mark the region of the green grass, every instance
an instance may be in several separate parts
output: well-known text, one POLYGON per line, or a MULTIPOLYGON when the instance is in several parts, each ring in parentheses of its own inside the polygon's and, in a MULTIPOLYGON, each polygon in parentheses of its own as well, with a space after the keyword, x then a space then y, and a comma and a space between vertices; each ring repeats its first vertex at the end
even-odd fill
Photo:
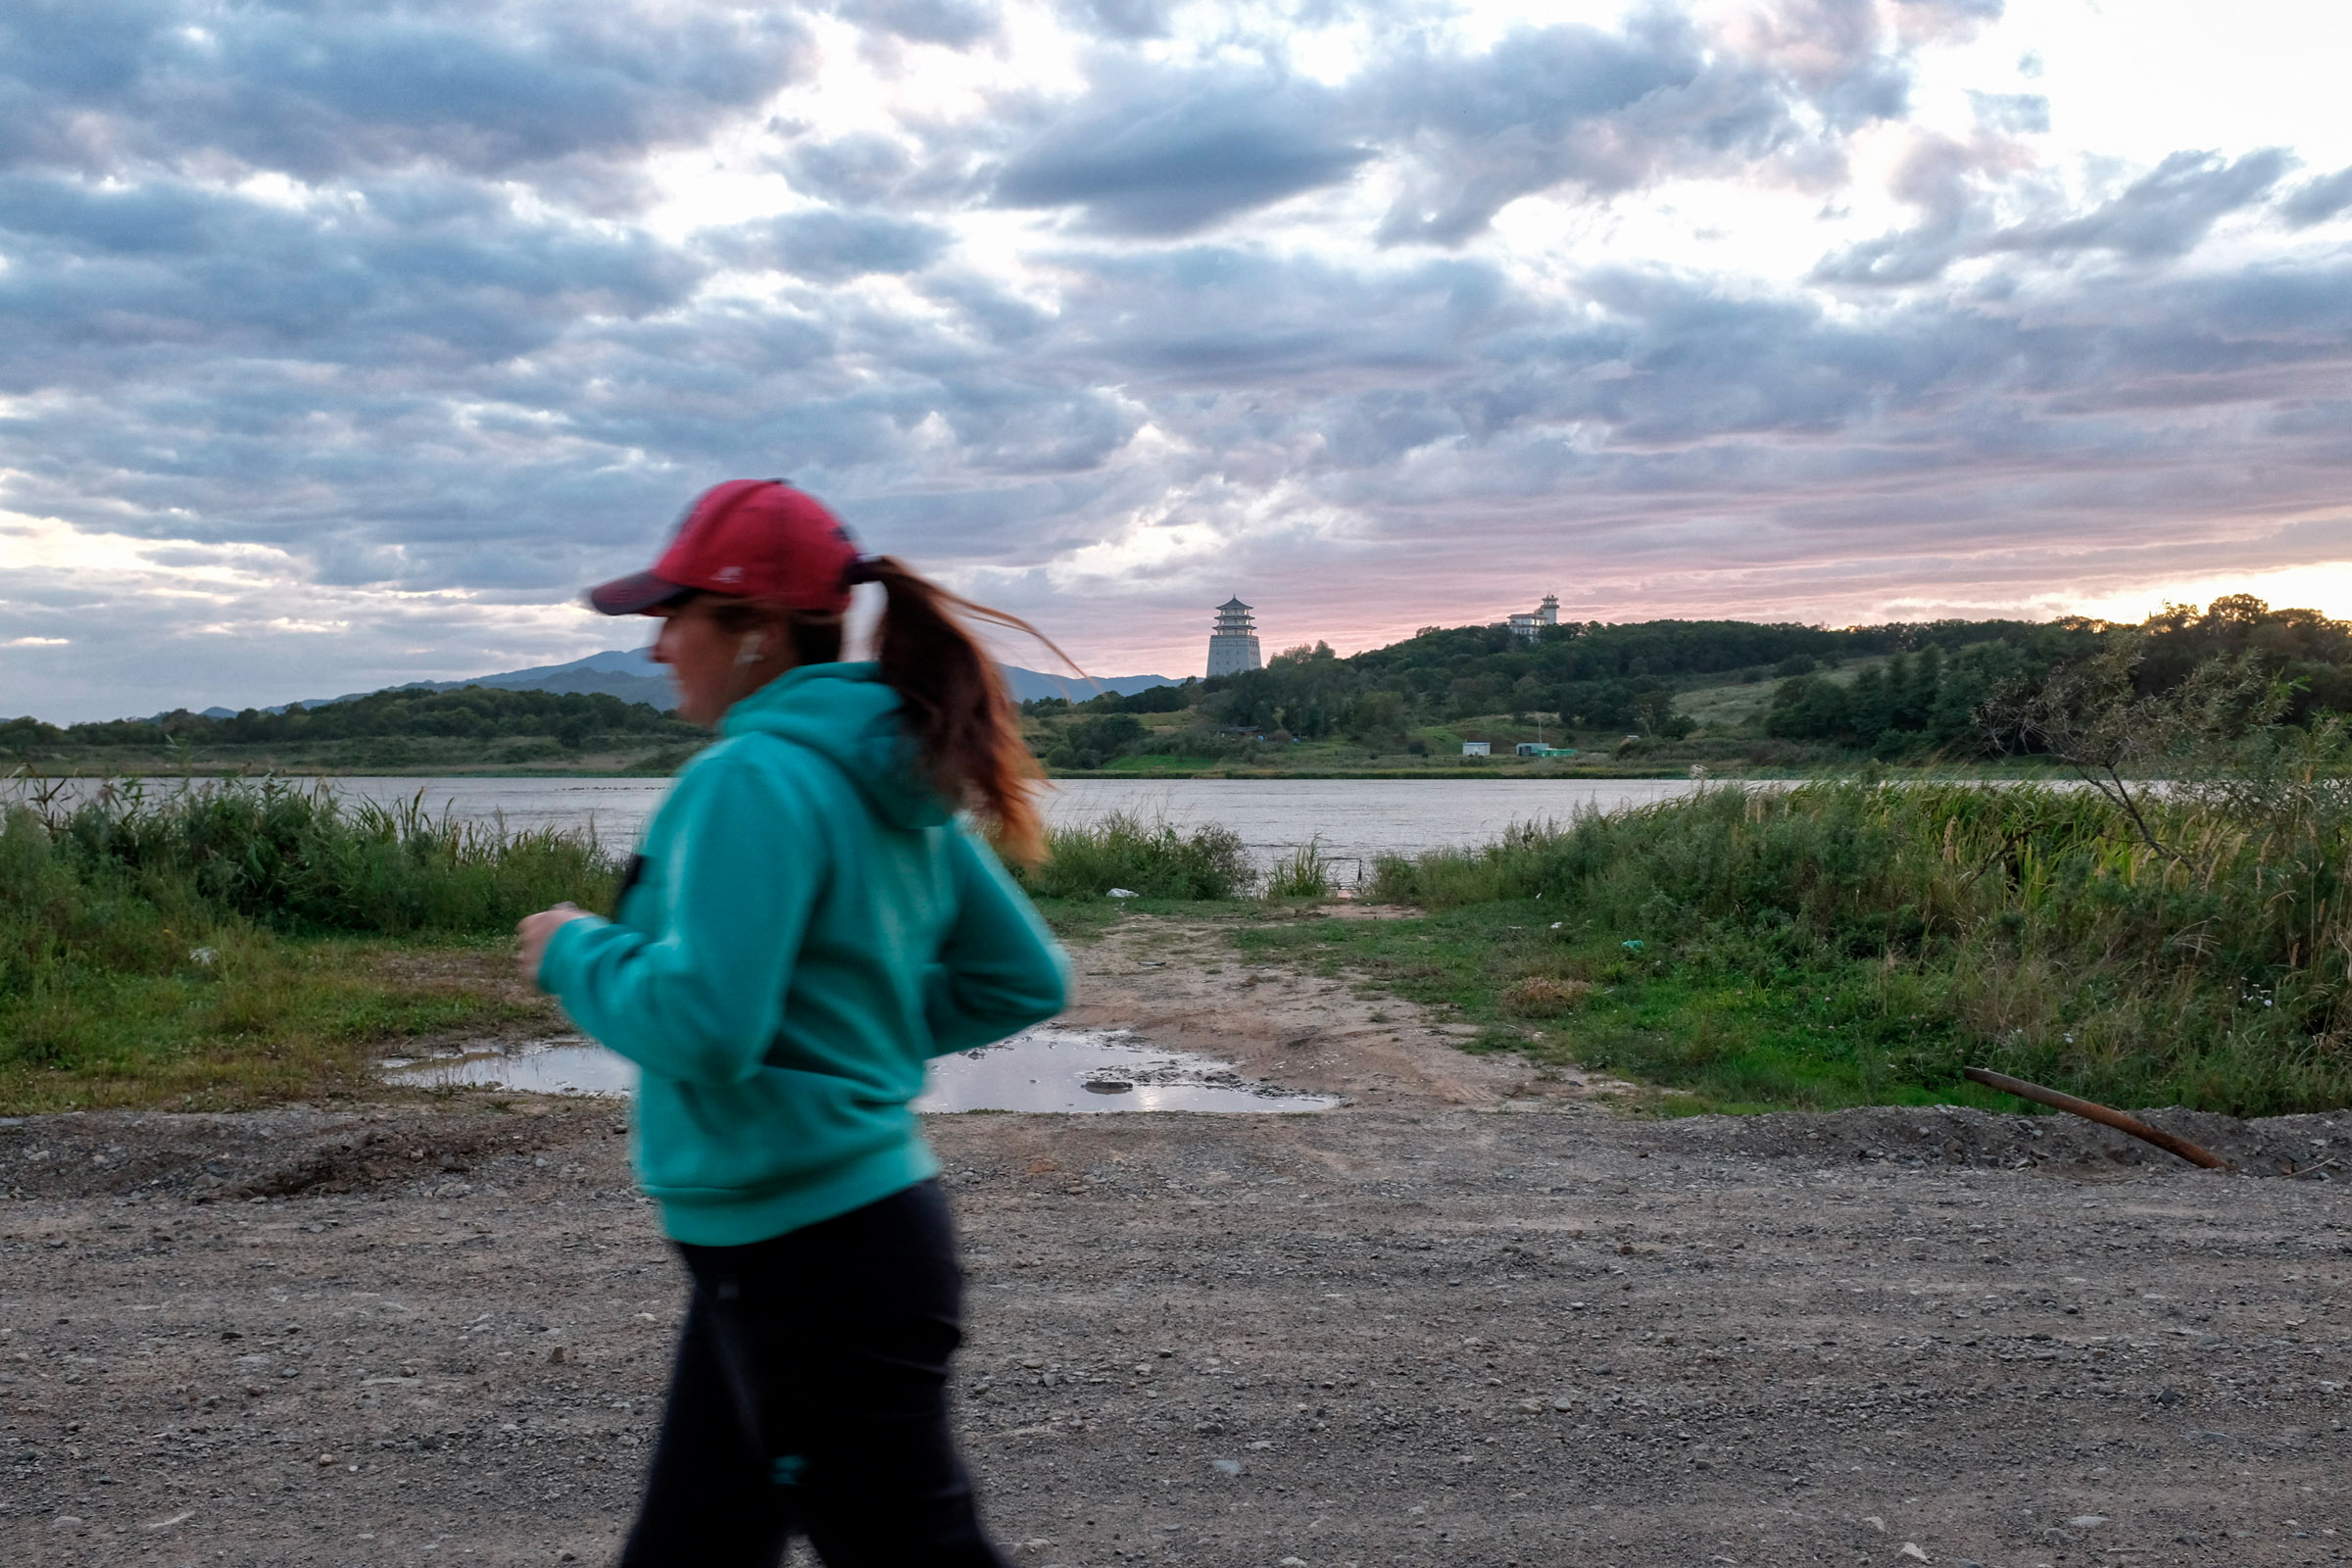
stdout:
POLYGON ((2352 1103, 2352 786, 2310 765, 2278 765, 2145 804, 2158 842, 2146 842, 2117 807, 2091 791, 1825 783, 1778 793, 1720 787, 1690 799, 1513 833, 1487 849, 1383 861, 1374 896, 1429 909, 1421 919, 1242 929, 1241 946, 1347 970, 1480 1027, 1480 1044, 1624 1073, 1722 1109, 1942 1101, 1999 1104, 1958 1075, 1978 1062, 2114 1104, 2193 1106, 2251 1116, 2352 1103))
MULTIPOLYGON (((333 1095, 378 1093, 373 1063, 408 1041, 557 1027, 556 1010, 511 974, 512 926, 521 915, 565 900, 593 908, 610 905, 617 866, 594 840, 555 832, 512 833, 427 815, 418 800, 387 809, 276 781, 234 781, 157 789, 121 779, 78 807, 29 788, 0 814, 0 1114, 132 1105, 217 1109, 333 1095)), ((1024 875, 1055 928, 1073 941, 1098 936, 1129 908, 1174 916, 1232 910, 1253 880, 1239 839, 1219 826, 1192 830, 1116 816, 1052 834, 1055 859, 1024 875), (1112 901, 1113 886, 1143 897, 1112 901)))
POLYGON ((1326 976, 1357 979, 1477 1029, 1463 1048, 1475 1052, 1514 1051, 1540 1065, 1577 1065, 1684 1092, 1650 1104, 1681 1113, 1835 1108, 1860 1104, 1951 1102, 2015 1109, 2019 1102, 1963 1080, 1946 1081, 1921 1058, 1954 1045, 1946 1022, 1913 1013, 1914 999, 1867 964, 1837 974, 1788 972, 1776 977, 1708 973, 1623 950, 1622 940, 1586 931, 1565 942, 1549 930, 1552 905, 1532 901, 1485 904, 1416 918, 1250 924, 1231 932, 1230 940, 1254 959, 1292 962, 1326 976))
POLYGON ((171 973, 66 972, 5 1009, 6 1046, 0 1048, 0 1113, 23 1114, 124 1106, 210 1110, 245 1108, 283 1101, 383 1095, 374 1064, 408 1041, 561 1027, 554 1006, 510 980, 511 943, 288 937, 251 927, 232 932, 214 929, 214 961, 171 973))
MULTIPOLYGON (((1053 833, 1054 860, 1021 876, 1065 939, 1092 941, 1129 913, 1217 920, 1246 954, 1353 978, 1469 1024, 1471 1049, 1522 1051, 1538 1063, 1578 1063, 1676 1092, 1660 1107, 1733 1110, 1939 1102, 2015 1106, 1958 1076, 1976 1062, 2109 1102, 2263 1114, 2342 1106, 2352 1099, 2352 797, 2322 737, 2219 781, 2144 802, 2155 842, 2095 792, 1937 784, 1824 783, 1777 792, 1719 786, 1689 799, 1512 832, 1496 845, 1381 862, 1372 894, 1421 911, 1393 921, 1316 918, 1314 845, 1272 880, 1264 901, 1234 834, 1121 816, 1053 833)), ((564 898, 594 908, 610 901, 615 866, 600 845, 557 834, 503 834, 271 784, 232 783, 160 797, 129 788, 69 812, 34 801, 0 813, 0 1110, 120 1104, 230 1106, 365 1089, 371 1060, 403 1040, 547 1026, 548 1006, 505 974, 513 920, 564 898)))
POLYGON ((424 1035, 484 1032, 553 1018, 545 1004, 503 976, 499 964, 520 915, 567 899, 593 908, 610 901, 616 867, 595 842, 554 833, 511 834, 428 817, 417 803, 394 809, 346 805, 318 790, 235 781, 158 794, 124 783, 73 808, 35 794, 0 812, 0 1105, 14 1111, 117 1104, 236 1105, 359 1086, 375 1047, 424 1035))

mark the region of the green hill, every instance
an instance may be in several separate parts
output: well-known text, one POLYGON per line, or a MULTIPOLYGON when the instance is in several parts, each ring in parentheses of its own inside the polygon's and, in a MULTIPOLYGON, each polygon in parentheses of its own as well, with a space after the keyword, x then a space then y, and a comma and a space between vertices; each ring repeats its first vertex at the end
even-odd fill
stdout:
POLYGON ((172 770, 469 772, 507 768, 528 770, 666 771, 708 738, 703 731, 644 703, 629 703, 612 695, 470 687, 454 690, 395 688, 312 709, 298 705, 276 712, 252 709, 223 717, 179 710, 151 719, 93 722, 60 727, 25 717, 0 723, 0 753, 34 773, 70 768, 119 772, 172 770))
MULTIPOLYGON (((1055 696, 1022 705, 1031 747, 1054 771, 1131 774, 1681 771, 1690 768, 1777 771, 1849 765, 1867 757, 1897 763, 1977 763, 1992 756, 1975 715, 1987 697, 2130 633, 2140 637, 2142 689, 2164 691, 2212 656, 2249 652, 2294 686, 2292 717, 2352 709, 2352 624, 2240 596, 2167 611, 2134 627, 2087 619, 1947 621, 1840 628, 1720 620, 1545 626, 1532 642, 1500 626, 1442 628, 1344 659, 1322 644, 1278 653, 1262 670, 1072 702, 1055 696), (1496 756, 1465 759, 1464 742, 1485 742, 1496 756), (1555 755, 1515 758, 1519 743, 1549 747, 1555 755)), ((31 771, 668 772, 708 736, 651 705, 605 694, 471 686, 454 690, 401 687, 325 706, 56 726, 28 718, 0 722, 0 759, 31 771)))
POLYGON ((1557 772, 1599 766, 1654 770, 1687 764, 1785 768, 1849 763, 1866 756, 1896 762, 1977 762, 1992 756, 1976 711, 1994 692, 2084 656, 2120 633, 2143 635, 2140 678, 2147 691, 2164 690, 2214 655, 2251 651, 2296 685, 2296 718, 2318 709, 2352 710, 2352 627, 2304 610, 2275 611, 2249 596, 2230 596, 2202 611, 2178 606, 2134 628, 2091 619, 1945 621, 1840 628, 1717 620, 1572 624, 1542 628, 1533 642, 1499 626, 1446 628, 1344 659, 1322 644, 1284 651, 1259 671, 1081 703, 1028 703, 1032 747, 1055 770, 1150 773, 1213 768, 1365 771, 1481 768, 1557 772), (1521 742, 1576 751, 1575 758, 1509 756, 1521 742), (1464 759, 1462 743, 1484 741, 1500 757, 1464 759))

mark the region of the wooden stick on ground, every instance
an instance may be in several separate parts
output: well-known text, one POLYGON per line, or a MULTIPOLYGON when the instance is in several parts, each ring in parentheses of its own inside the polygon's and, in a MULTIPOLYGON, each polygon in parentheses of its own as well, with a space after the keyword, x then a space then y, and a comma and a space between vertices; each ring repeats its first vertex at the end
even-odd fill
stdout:
POLYGON ((1964 1077, 2013 1095, 2078 1115, 2133 1136, 2204 1168, 2230 1170, 2235 1167, 2197 1145, 2122 1111, 1985 1068, 1964 1067, 1964 1077))

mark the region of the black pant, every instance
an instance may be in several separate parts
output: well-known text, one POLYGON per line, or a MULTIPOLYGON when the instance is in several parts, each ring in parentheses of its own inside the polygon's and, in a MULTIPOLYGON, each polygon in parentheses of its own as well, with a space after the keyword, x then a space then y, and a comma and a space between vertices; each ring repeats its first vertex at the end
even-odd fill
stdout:
POLYGON ((926 1182, 850 1213, 761 1243, 728 1248, 679 1246, 695 1286, 645 1499, 621 1557, 622 1568, 774 1568, 794 1534, 805 1534, 829 1568, 1004 1568, 978 1522, 972 1487, 956 1451, 948 1419, 947 1365, 959 1342, 960 1278, 947 1199, 936 1182, 926 1182))

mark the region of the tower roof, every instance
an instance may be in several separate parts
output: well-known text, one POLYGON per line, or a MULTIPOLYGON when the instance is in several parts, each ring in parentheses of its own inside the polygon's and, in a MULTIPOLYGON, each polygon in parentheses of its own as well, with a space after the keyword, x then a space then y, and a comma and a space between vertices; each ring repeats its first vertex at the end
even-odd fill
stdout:
POLYGON ((1254 608, 1242 602, 1237 597, 1216 608, 1220 611, 1225 612, 1239 611, 1246 612, 1254 608))

